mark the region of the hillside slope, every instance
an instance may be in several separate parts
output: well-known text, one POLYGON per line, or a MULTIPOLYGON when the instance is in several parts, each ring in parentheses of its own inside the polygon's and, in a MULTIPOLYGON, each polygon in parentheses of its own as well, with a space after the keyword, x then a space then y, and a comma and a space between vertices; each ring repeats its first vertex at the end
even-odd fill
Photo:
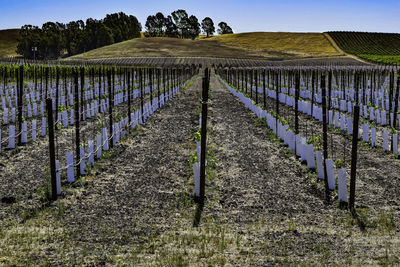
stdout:
POLYGON ((0 30, 0 57, 18 56, 17 55, 16 50, 18 42, 19 34, 19 29, 8 29, 6 30, 0 30))
POLYGON ((319 33, 278 33, 259 32, 255 33, 248 33, 232 34, 221 36, 217 36, 206 39, 192 40, 172 38, 144 38, 134 39, 93 50, 70 58, 74 59, 116 58, 119 57, 207 57, 230 58, 271 59, 293 59, 311 57, 328 57, 341 56, 342 54, 333 47, 323 34, 319 33))
POLYGON ((395 64, 400 64, 400 34, 392 33, 378 33, 356 32, 328 32, 329 35, 343 51, 369 61, 378 63, 395 64))

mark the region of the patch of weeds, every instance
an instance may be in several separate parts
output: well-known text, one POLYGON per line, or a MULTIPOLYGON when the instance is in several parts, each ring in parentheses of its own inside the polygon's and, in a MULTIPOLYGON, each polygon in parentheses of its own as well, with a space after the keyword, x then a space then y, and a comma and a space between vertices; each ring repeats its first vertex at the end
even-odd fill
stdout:
POLYGON ((294 220, 289 220, 288 223, 288 231, 292 231, 296 230, 296 221, 294 220))
POLYGON ((188 193, 184 192, 185 193, 177 193, 176 196, 176 206, 179 208, 189 208, 194 206, 195 204, 193 197, 191 197, 188 193))
POLYGON ((50 174, 50 169, 47 165, 45 168, 45 173, 44 178, 40 187, 38 187, 37 192, 41 201, 44 202, 48 202, 51 200, 52 190, 50 174))
POLYGON ((256 127, 265 128, 267 127, 267 124, 265 119, 263 118, 259 118, 255 120, 254 124, 256 127))
POLYGON ((114 154, 115 152, 112 150, 107 150, 109 151, 105 151, 102 153, 102 157, 100 158, 104 159, 108 159, 111 158, 114 154))
POLYGON ((383 233, 390 233, 396 230, 396 226, 394 216, 392 212, 388 211, 380 211, 376 214, 372 214, 367 208, 357 208, 355 216, 347 215, 347 226, 352 226, 357 225, 364 231, 368 229, 376 229, 383 233))

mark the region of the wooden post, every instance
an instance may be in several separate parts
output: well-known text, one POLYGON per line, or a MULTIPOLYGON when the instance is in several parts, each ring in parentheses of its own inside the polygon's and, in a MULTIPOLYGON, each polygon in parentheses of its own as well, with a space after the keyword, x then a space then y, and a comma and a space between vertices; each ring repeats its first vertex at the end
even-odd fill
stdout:
MULTIPOLYGON (((395 98, 394 109, 394 113, 393 128, 396 129, 397 116, 398 108, 399 91, 400 90, 399 85, 400 87, 400 78, 398 75, 397 79, 397 85, 395 91, 395 98)), ((398 74, 399 76, 400 75, 400 71, 399 70, 398 74)))
POLYGON ((157 69, 157 81, 158 97, 158 108, 160 108, 160 73, 161 73, 160 69, 157 69))
POLYGON ((325 75, 322 75, 321 78, 322 97, 323 115, 323 144, 324 164, 324 180, 325 188, 326 200, 329 201, 330 194, 329 190, 327 173, 326 164, 326 159, 328 159, 328 152, 327 131, 327 120, 326 116, 327 112, 326 105, 326 79, 325 75))
MULTIPOLYGON (((390 73, 389 90, 389 110, 388 114, 389 118, 389 125, 392 126, 390 118, 390 115, 392 111, 392 100, 394 84, 394 73, 392 70, 390 73)), ((395 115, 394 113, 393 120, 394 122, 395 120, 395 115)))
POLYGON ((76 67, 74 70, 74 79, 75 87, 74 96, 75 118, 75 138, 76 168, 76 173, 77 177, 80 177, 80 164, 78 164, 80 160, 80 126, 79 105, 79 101, 78 74, 78 70, 76 67))
POLYGON ((127 76, 128 90, 127 88, 128 100, 128 126, 129 124, 128 130, 130 133, 131 117, 131 70, 128 70, 127 76))
POLYGON ((113 128, 112 130, 113 124, 113 118, 112 114, 113 104, 113 92, 111 82, 112 84, 111 75, 111 70, 109 69, 108 68, 107 73, 108 87, 109 113, 109 129, 110 147, 113 147, 113 144, 111 136, 113 135, 113 128))
POLYGON ((278 86, 279 82, 279 75, 277 71, 275 74, 275 75, 276 97, 276 117, 277 115, 276 122, 276 130, 275 134, 278 135, 278 125, 279 109, 279 84, 278 86))
POLYGON ((49 133, 49 146, 50 168, 50 176, 51 180, 52 196, 52 200, 56 200, 57 199, 57 195, 56 174, 56 163, 55 153, 54 132, 54 126, 52 110, 52 99, 47 97, 46 101, 46 105, 48 118, 47 118, 49 133))
POLYGON ((45 98, 49 97, 48 96, 48 87, 49 71, 49 67, 46 67, 45 70, 45 77, 46 75, 45 80, 45 84, 46 82, 45 89, 45 98))
POLYGON ((357 155, 358 138, 358 134, 359 112, 359 106, 357 102, 354 108, 353 128, 352 149, 352 159, 351 163, 350 192, 349 207, 351 211, 354 211, 355 196, 356 180, 357 155))
POLYGON ((253 70, 250 70, 250 97, 252 100, 253 94, 253 70))
POLYGON ((258 104, 258 72, 259 71, 255 70, 255 79, 256 93, 256 104, 258 104))
POLYGON ((142 123, 143 121, 144 114, 143 109, 144 104, 143 101, 144 101, 143 96, 143 86, 144 80, 143 82, 143 77, 142 73, 143 75, 142 69, 139 69, 139 75, 140 91, 140 99, 141 109, 141 113, 142 123))
POLYGON ((205 182, 206 160, 206 155, 207 127, 207 109, 208 101, 209 79, 209 73, 210 75, 208 68, 206 68, 205 71, 205 77, 203 77, 202 98, 202 114, 201 137, 201 148, 200 171, 200 201, 204 203, 205 191, 205 182))
MULTIPOLYGON (((55 105, 55 121, 59 120, 58 119, 58 107, 59 91, 59 79, 60 71, 58 65, 56 68, 56 88, 55 105)), ((55 129, 57 129, 57 123, 55 123, 55 129)))
POLYGON ((81 87, 80 96, 81 94, 80 100, 81 114, 81 121, 83 121, 84 115, 85 105, 84 96, 84 92, 85 74, 85 69, 86 68, 82 67, 80 69, 80 83, 81 87))
POLYGON ((315 86, 315 71, 313 71, 312 74, 312 92, 311 107, 311 118, 313 115, 314 102, 315 86))
POLYGON ((263 80, 263 100, 264 110, 266 110, 266 82, 265 78, 266 72, 265 74, 265 70, 264 68, 262 72, 263 80))
POLYGON ((23 116, 22 118, 23 104, 23 77, 24 67, 22 64, 19 68, 19 72, 17 77, 19 77, 18 80, 18 127, 20 135, 19 136, 18 141, 18 145, 22 145, 22 124, 23 116))
POLYGON ((149 69, 149 77, 150 93, 150 104, 152 108, 153 105, 153 69, 149 69))
POLYGON ((300 84, 300 78, 299 73, 300 72, 296 71, 295 80, 295 134, 299 134, 299 130, 298 113, 298 102, 299 98, 300 84))

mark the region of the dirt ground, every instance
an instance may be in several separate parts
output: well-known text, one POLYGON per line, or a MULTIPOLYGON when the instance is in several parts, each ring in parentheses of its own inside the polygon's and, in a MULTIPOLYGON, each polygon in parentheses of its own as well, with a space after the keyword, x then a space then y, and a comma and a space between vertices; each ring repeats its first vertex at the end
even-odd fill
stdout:
POLYGON ((265 125, 252 114, 212 76, 210 96, 208 134, 208 164, 206 190, 207 199, 203 207, 193 201, 193 175, 190 162, 196 150, 194 137, 197 130, 200 107, 201 78, 197 77, 192 85, 180 93, 152 116, 145 125, 122 142, 108 157, 100 160, 89 174, 70 186, 59 200, 34 210, 28 210, 17 203, 9 207, 9 217, 0 221, 0 265, 33 266, 81 265, 98 266, 110 265, 133 266, 205 266, 328 265, 400 265, 399 203, 399 198, 396 190, 397 161, 361 146, 360 166, 357 201, 358 219, 353 218, 347 210, 339 208, 336 202, 324 203, 323 183, 317 181, 317 176, 298 161, 292 153, 267 130, 265 125), (371 159, 380 156, 382 160, 372 164, 371 159), (385 179, 384 175, 390 172, 393 178, 385 179))

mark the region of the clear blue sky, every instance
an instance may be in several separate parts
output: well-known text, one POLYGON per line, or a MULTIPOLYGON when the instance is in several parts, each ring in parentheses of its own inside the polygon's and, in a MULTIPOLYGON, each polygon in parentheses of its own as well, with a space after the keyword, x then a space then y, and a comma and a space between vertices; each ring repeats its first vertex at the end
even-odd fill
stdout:
POLYGON ((225 21, 237 32, 264 31, 319 32, 334 30, 369 31, 380 32, 400 32, 400 0, 363 0, 335 0, 331 1, 321 0, 317 1, 305 0, 235 0, 231 1, 209 0, 200 0, 192 1, 174 0, 170 1, 166 0, 99 0, 95 1, 87 0, 0 0, 0 29, 18 28, 25 24, 29 24, 41 26, 44 22, 51 21, 67 22, 80 19, 85 20, 89 17, 100 19, 107 14, 121 11, 131 15, 135 15, 144 26, 147 16, 159 11, 166 15, 177 9, 185 9, 190 15, 194 14, 200 21, 207 16, 211 17, 216 24, 221 21, 225 21))

